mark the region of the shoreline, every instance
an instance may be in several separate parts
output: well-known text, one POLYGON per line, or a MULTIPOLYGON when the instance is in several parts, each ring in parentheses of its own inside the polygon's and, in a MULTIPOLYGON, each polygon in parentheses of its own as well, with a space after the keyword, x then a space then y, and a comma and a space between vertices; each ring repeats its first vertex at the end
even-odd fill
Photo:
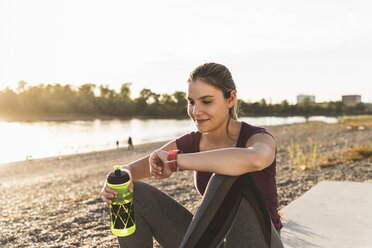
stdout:
MULTIPOLYGON (((70 156, 82 153, 98 152, 117 148, 112 144, 114 143, 102 142, 97 139, 93 139, 93 143, 86 143, 89 145, 82 146, 79 142, 75 144, 71 143, 62 143, 62 145, 58 146, 56 137, 52 135, 41 143, 41 148, 45 147, 45 150, 35 150, 34 146, 30 147, 26 146, 25 143, 30 144, 34 144, 34 142, 37 138, 30 139, 27 135, 21 138, 26 142, 22 142, 19 145, 15 143, 17 139, 14 139, 23 126, 30 128, 37 128, 47 125, 49 131, 56 132, 56 127, 66 124, 69 127, 76 127, 81 128, 82 125, 86 125, 90 128, 98 124, 94 122, 62 123, 12 123, 0 123, 0 125, 5 124, 5 131, 8 128, 12 129, 13 125, 18 128, 11 132, 11 136, 7 136, 5 132, 5 138, 0 142, 6 149, 9 142, 13 150, 8 150, 9 154, 5 154, 0 160, 0 165, 5 164, 40 159, 51 157, 70 156), (52 144, 51 146, 47 146, 48 143, 52 144), (21 149, 17 153, 16 149, 21 149)), ((265 120, 258 121, 255 125, 258 125, 264 127, 269 127, 273 129, 287 125, 294 125, 304 123, 300 121, 296 122, 290 119, 282 120, 265 120)), ((113 122, 116 126, 129 124, 127 122, 122 122, 119 120, 113 122)), ((120 144, 119 148, 127 147, 125 140, 120 140, 120 144)), ((100 127, 111 124, 110 120, 106 123, 97 122, 100 127)), ((249 119, 240 119, 248 123, 254 122, 257 120, 249 119)), ((160 139, 169 139, 176 138, 176 136, 165 136, 160 139)), ((145 141, 138 140, 136 145, 143 145, 145 141)), ((334 123, 334 120, 330 121, 319 119, 325 123, 334 123)), ((176 119, 169 119, 164 121, 174 122, 176 119)), ((308 122, 311 122, 319 121, 315 119, 308 122)), ((146 123, 146 121, 139 121, 142 123, 146 123)), ((102 133, 102 129, 97 131, 102 133)), ((75 136, 71 138, 79 137, 80 136, 75 136)))
MULTIPOLYGON (((72 158, 78 156, 89 156, 97 154, 103 154, 101 155, 113 153, 120 151, 124 151, 122 152, 128 151, 128 147, 119 147, 121 148, 108 149, 93 151, 70 154, 69 154, 50 156, 38 158, 34 158, 22 160, 0 163, 0 168, 3 166, 10 166, 23 163, 34 162, 36 163, 44 160, 48 160, 65 159, 72 158)), ((135 146, 135 149, 145 149, 148 147, 152 147, 158 145, 164 144, 170 140, 166 140, 164 141, 160 141, 147 143, 143 144, 139 144, 135 146)))
MULTIPOLYGON (((118 150, 127 150, 128 146, 122 146, 117 149, 118 148, 107 149, 92 151, 73 153, 69 154, 55 155, 47 156, 43 157, 20 160, 5 162, 0 162, 0 167, 4 165, 21 163, 26 162, 34 161, 38 161, 46 159, 53 159, 60 158, 83 155, 87 155, 97 153, 101 153, 112 152, 118 150)), ((286 126, 291 126, 300 125, 304 123, 294 123, 290 124, 268 125, 262 126, 270 131, 270 130, 274 131, 278 129, 280 129, 286 126)), ((152 142, 148 143, 138 144, 134 147, 139 148, 144 147, 151 146, 154 144, 159 144, 171 141, 169 140, 163 140, 165 141, 160 141, 152 142)), ((309 121, 312 122, 317 122, 315 121, 309 121)), ((330 123, 326 123, 324 124, 328 124, 330 123)))
MULTIPOLYGON (((82 155, 87 154, 85 155, 96 153, 102 153, 119 150, 126 150, 128 146, 122 146, 117 149, 116 148, 91 151, 75 153, 58 155, 54 155, 43 157, 20 160, 19 160, 7 162, 0 162, 0 167, 4 165, 10 164, 14 164, 32 161, 37 161, 45 159, 53 159, 63 157, 68 157, 82 155)), ((316 123, 320 122, 324 124, 325 125, 335 125, 338 123, 328 123, 320 121, 310 121, 307 123, 306 122, 302 123, 280 124, 276 125, 262 125, 262 127, 266 129, 270 132, 272 132, 271 131, 275 133, 275 131, 283 128, 288 127, 306 124, 316 123)), ((160 141, 152 142, 148 143, 138 144, 134 147, 139 147, 137 148, 143 147, 150 146, 153 144, 160 143, 158 144, 164 143, 169 141, 171 140, 163 140, 165 141, 160 141)))
POLYGON ((122 116, 98 115, 71 114, 51 115, 41 115, 40 116, 34 115, 24 115, 20 116, 10 115, 0 115, 0 121, 7 122, 41 122, 45 121, 50 122, 77 121, 84 121, 97 120, 95 119, 102 120, 124 120, 139 119, 143 120, 150 119, 188 119, 188 116, 178 116, 174 117, 164 116, 130 116, 126 117, 122 116))
MULTIPOLYGON (((177 116, 173 117, 169 116, 140 116, 142 115, 134 116, 126 116, 128 117, 121 116, 99 115, 70 114, 52 115, 46 114, 44 115, 22 114, 22 116, 12 115, 0 115, 0 122, 41 122, 45 121, 50 122, 79 121, 102 120, 125 120, 138 119, 142 120, 151 119, 189 119, 189 116, 185 115, 186 116, 177 116)), ((290 117, 306 117, 303 115, 248 115, 244 116, 240 116, 239 118, 243 118, 248 117, 246 118, 257 117, 257 118, 264 117, 277 117, 281 118, 290 117)), ((309 115, 308 118, 320 116, 327 117, 341 118, 344 117, 354 117, 359 115, 309 115)))

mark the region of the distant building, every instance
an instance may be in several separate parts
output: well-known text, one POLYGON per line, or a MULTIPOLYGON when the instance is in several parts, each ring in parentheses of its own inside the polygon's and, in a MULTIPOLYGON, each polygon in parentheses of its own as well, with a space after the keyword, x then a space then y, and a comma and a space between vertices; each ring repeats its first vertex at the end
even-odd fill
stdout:
POLYGON ((342 98, 342 102, 346 105, 354 105, 361 102, 361 95, 343 95, 342 98))
POLYGON ((313 95, 297 95, 297 103, 299 103, 303 101, 305 99, 309 99, 309 101, 315 103, 315 96, 313 95))

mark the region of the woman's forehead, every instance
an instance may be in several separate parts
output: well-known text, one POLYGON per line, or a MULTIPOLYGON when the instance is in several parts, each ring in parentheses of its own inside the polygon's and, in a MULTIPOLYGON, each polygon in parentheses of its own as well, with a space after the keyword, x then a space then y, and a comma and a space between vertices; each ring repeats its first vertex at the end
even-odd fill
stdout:
POLYGON ((192 81, 188 83, 188 98, 199 98, 205 96, 212 96, 218 97, 220 94, 222 97, 222 91, 218 89, 211 85, 199 80, 195 80, 197 81, 192 81))

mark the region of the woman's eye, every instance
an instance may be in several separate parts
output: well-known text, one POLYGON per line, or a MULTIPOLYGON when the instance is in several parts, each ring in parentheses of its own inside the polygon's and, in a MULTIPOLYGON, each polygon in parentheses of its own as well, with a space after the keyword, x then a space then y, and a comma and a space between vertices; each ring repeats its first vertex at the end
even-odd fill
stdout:
POLYGON ((190 101, 189 102, 190 105, 194 105, 194 102, 190 101))
POLYGON ((212 102, 210 101, 203 101, 204 104, 208 104, 212 102))

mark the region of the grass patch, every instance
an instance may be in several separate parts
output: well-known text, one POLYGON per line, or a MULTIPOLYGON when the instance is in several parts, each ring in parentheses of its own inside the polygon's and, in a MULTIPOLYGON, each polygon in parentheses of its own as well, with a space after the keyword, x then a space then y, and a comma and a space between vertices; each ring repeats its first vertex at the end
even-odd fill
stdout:
POLYGON ((362 145, 360 146, 352 147, 343 152, 342 151, 342 155, 346 160, 357 161, 359 160, 372 158, 372 147, 371 147, 367 145, 362 145))
POLYGON ((315 168, 317 166, 316 162, 317 160, 318 144, 313 142, 313 141, 310 137, 308 140, 309 142, 307 152, 303 150, 297 142, 295 145, 292 139, 291 142, 290 146, 288 146, 287 150, 288 150, 291 162, 295 169, 299 171, 303 171, 315 168))
POLYGON ((324 167, 333 166, 339 164, 344 164, 349 165, 353 163, 355 161, 357 161, 365 159, 372 159, 372 146, 368 145, 359 145, 361 146, 357 146, 351 147, 342 152, 337 156, 333 156, 329 157, 325 156, 321 157, 319 163, 319 167, 324 167))
POLYGON ((307 149, 302 149, 298 143, 295 144, 292 139, 290 145, 287 149, 290 157, 290 160, 294 168, 298 171, 304 171, 309 170, 320 167, 320 168, 338 165, 339 164, 344 164, 349 165, 353 164, 353 162, 365 159, 372 159, 372 145, 368 144, 363 145, 353 146, 339 153, 340 154, 330 156, 326 155, 318 155, 318 144, 313 142, 313 140, 309 138, 309 143, 307 149))
POLYGON ((358 130, 371 129, 372 127, 372 115, 364 115, 360 116, 357 116, 352 118, 348 118, 346 117, 342 118, 338 121, 339 123, 344 125, 350 130, 358 130))
POLYGON ((323 167, 335 166, 335 165, 343 163, 342 159, 336 156, 329 157, 327 156, 322 156, 319 160, 318 166, 322 168, 323 167))

